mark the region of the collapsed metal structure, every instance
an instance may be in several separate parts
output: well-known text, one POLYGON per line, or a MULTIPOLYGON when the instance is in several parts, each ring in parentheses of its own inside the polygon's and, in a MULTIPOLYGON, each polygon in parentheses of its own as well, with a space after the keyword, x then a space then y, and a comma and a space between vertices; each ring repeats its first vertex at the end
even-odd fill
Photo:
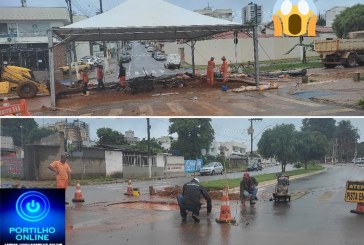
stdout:
MULTIPOLYGON (((139 40, 176 41, 191 42, 193 73, 194 71, 194 48, 196 41, 205 40, 214 35, 226 32, 257 32, 253 25, 244 25, 237 23, 206 16, 184 9, 161 0, 128 0, 109 11, 82 21, 66 26, 59 28, 54 28, 48 31, 49 53, 50 81, 51 107, 56 108, 55 86, 53 52, 55 46, 53 38, 60 40, 60 42, 69 43, 80 41, 128 41, 139 40), (133 11, 133 14, 120 14, 133 11)), ((258 67, 258 55, 255 55, 255 67, 258 67)), ((256 75, 256 82, 259 86, 258 72, 256 75)))

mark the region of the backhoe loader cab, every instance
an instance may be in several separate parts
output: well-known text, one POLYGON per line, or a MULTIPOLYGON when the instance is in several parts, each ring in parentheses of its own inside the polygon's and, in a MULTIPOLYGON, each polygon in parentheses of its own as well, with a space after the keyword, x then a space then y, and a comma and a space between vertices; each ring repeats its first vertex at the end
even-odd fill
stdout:
POLYGON ((15 91, 19 97, 23 99, 27 99, 30 98, 35 97, 37 93, 49 93, 47 87, 43 84, 35 80, 34 74, 30 69, 22 67, 14 66, 0 66, 0 94, 9 94, 15 91))

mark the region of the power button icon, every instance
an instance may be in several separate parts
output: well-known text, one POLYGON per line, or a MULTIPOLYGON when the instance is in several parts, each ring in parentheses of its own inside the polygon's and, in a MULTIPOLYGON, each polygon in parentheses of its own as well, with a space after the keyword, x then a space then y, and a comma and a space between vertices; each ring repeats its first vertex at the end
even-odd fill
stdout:
POLYGON ((50 203, 47 197, 43 194, 39 192, 35 191, 29 191, 25 193, 24 193, 20 196, 19 197, 16 202, 16 210, 19 216, 23 219, 30 222, 37 222, 45 218, 48 214, 50 210, 50 203))

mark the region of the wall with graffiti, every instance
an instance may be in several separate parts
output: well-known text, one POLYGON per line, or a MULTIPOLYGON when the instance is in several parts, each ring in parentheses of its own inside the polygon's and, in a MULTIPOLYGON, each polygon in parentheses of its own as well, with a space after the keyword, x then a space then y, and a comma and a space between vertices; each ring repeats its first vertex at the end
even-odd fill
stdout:
POLYGON ((1 177, 23 178, 24 177, 23 158, 10 158, 2 157, 0 161, 1 175, 1 177))

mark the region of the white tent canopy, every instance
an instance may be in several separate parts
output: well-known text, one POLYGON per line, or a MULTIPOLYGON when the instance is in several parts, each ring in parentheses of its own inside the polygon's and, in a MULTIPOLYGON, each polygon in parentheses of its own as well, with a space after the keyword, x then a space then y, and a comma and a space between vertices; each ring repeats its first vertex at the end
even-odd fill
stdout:
POLYGON ((52 30, 55 34, 63 39, 67 39, 68 42, 77 41, 109 41, 132 40, 195 40, 201 38, 228 31, 250 29, 250 26, 243 26, 242 24, 219 19, 199 14, 182 8, 161 0, 126 0, 125 2, 106 12, 73 24, 52 30))

